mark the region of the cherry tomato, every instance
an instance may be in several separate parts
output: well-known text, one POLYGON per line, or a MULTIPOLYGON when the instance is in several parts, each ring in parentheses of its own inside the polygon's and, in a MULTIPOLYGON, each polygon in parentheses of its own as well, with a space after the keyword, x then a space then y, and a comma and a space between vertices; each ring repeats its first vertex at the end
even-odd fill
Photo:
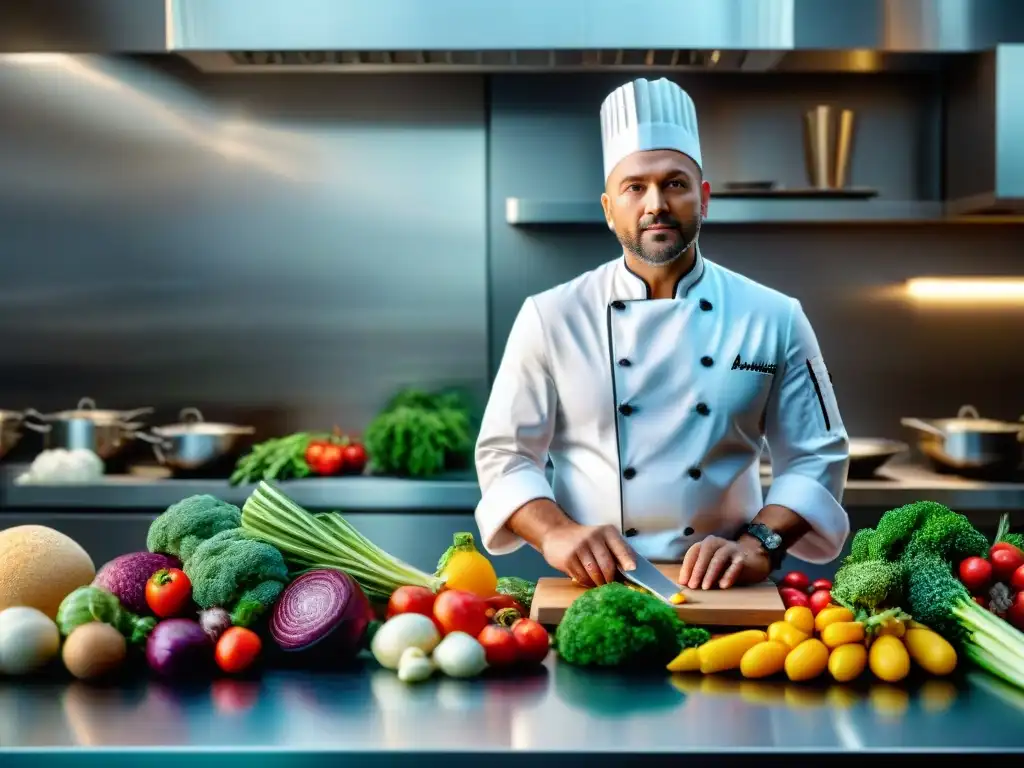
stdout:
POLYGON ((262 643, 258 635, 250 629, 234 626, 225 631, 216 644, 215 657, 217 665, 226 673, 233 674, 245 671, 253 664, 260 654, 262 647, 262 643))
POLYGON ((805 574, 798 571, 792 571, 785 574, 780 582, 782 586, 793 588, 805 593, 810 585, 810 578, 805 574))
POLYGON ((1019 549, 1012 544, 1008 542, 1002 541, 1003 542, 998 542, 991 547, 989 553, 990 558, 992 553, 997 551, 1009 549, 1010 550, 1019 549))
POLYGON ((145 597, 147 604, 157 617, 166 618, 177 616, 184 612, 191 599, 191 584, 189 578, 182 570, 175 568, 158 570, 147 582, 145 589, 145 597))
POLYGON ((311 441, 308 446, 305 455, 305 460, 313 473, 322 476, 330 476, 339 473, 344 465, 343 446, 330 441, 311 441))
POLYGON ((983 592, 990 587, 993 573, 993 567, 988 561, 980 557, 968 557, 960 563, 958 570, 959 579, 970 592, 975 593, 983 592))
POLYGON ((478 642, 484 647, 488 664, 494 667, 500 667, 512 665, 518 660, 519 656, 518 642, 512 632, 507 628, 492 624, 485 627, 477 637, 478 642))
POLYGON ((1015 596, 1013 601, 1006 615, 1006 620, 1018 630, 1024 631, 1024 592, 1018 592, 1015 596))
POLYGON ((1024 553, 1015 547, 1009 545, 1009 547, 990 552, 990 559, 994 580, 1001 582, 1008 583, 1012 578, 1017 569, 1024 564, 1024 553))
POLYGON ((823 578, 820 578, 813 581, 811 585, 811 591, 812 593, 820 590, 831 591, 833 584, 831 580, 823 578))
POLYGON ((388 602, 386 616, 389 619, 396 615, 407 613, 414 613, 433 617, 434 604, 437 596, 429 588, 418 586, 401 586, 393 592, 388 602))
POLYGON ((445 634, 455 631, 460 631, 475 637, 489 624, 488 605, 484 599, 468 592, 457 590, 444 590, 435 600, 433 612, 435 619, 445 634))
POLYGON ((529 619, 519 619, 512 626, 511 631, 517 643, 520 661, 529 664, 538 664, 544 661, 550 651, 550 637, 546 629, 539 623, 529 619))
POLYGON ((793 607, 798 606, 809 607, 809 596, 803 591, 793 587, 783 586, 778 589, 784 605, 787 609, 793 607))
POLYGON ((356 443, 350 443, 342 448, 343 468, 346 473, 357 474, 361 474, 365 468, 368 458, 365 448, 362 444, 356 443))
POLYGON ((822 589, 812 593, 809 598, 809 607, 815 616, 831 604, 831 595, 829 590, 822 589))
POLYGON ((1011 589, 1016 592, 1024 591, 1024 564, 1014 572, 1014 573, 1011 579, 1010 584, 1011 589))

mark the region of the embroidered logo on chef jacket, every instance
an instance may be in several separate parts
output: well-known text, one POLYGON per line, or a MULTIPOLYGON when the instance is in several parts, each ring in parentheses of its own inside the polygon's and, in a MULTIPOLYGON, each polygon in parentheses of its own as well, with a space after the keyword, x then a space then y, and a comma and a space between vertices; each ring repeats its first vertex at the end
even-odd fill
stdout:
POLYGON ((817 402, 821 412, 823 424, 826 431, 831 431, 834 427, 839 425, 839 410, 832 383, 832 377, 825 364, 821 355, 806 360, 806 366, 813 395, 817 402))
POLYGON ((749 362, 743 361, 740 355, 737 355, 732 366, 732 370, 749 371, 770 375, 775 375, 777 368, 777 364, 764 362, 749 362))

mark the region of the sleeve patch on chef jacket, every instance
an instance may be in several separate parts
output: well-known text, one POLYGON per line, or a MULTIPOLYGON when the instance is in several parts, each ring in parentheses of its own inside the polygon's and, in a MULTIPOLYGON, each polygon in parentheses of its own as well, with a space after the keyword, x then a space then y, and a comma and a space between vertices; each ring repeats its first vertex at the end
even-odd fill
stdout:
POLYGON ((838 408, 832 385, 832 378, 821 356, 807 359, 806 364, 813 395, 819 406, 822 416, 825 430, 830 431, 839 423, 838 408))

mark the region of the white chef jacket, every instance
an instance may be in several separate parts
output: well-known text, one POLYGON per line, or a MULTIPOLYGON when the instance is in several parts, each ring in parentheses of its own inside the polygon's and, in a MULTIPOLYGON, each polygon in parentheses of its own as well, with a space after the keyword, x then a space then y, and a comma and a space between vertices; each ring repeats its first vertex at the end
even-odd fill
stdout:
POLYGON ((766 503, 782 505, 801 515, 813 529, 789 550, 793 556, 816 564, 836 559, 849 533, 849 519, 841 504, 848 464, 848 438, 818 342, 799 302, 703 258, 698 248, 694 266, 677 284, 674 300, 649 300, 647 284, 619 258, 526 300, 514 322, 484 415, 475 453, 482 498, 475 512, 483 544, 491 555, 513 552, 525 543, 504 526, 511 514, 530 500, 551 499, 573 520, 586 525, 612 524, 625 534, 636 551, 654 561, 680 562, 689 546, 712 534, 733 539, 766 503), (759 458, 765 440, 770 450, 773 480, 765 500, 759 474, 759 458), (545 471, 549 457, 555 470, 550 484, 545 471))

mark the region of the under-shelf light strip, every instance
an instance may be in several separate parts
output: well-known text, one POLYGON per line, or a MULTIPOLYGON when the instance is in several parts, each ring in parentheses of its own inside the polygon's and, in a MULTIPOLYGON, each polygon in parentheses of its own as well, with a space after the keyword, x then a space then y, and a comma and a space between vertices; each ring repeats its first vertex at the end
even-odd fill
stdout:
POLYGON ((948 301, 981 303, 992 302, 1003 302, 1024 303, 1024 278, 914 278, 906 282, 906 294, 912 299, 931 301, 948 301))

